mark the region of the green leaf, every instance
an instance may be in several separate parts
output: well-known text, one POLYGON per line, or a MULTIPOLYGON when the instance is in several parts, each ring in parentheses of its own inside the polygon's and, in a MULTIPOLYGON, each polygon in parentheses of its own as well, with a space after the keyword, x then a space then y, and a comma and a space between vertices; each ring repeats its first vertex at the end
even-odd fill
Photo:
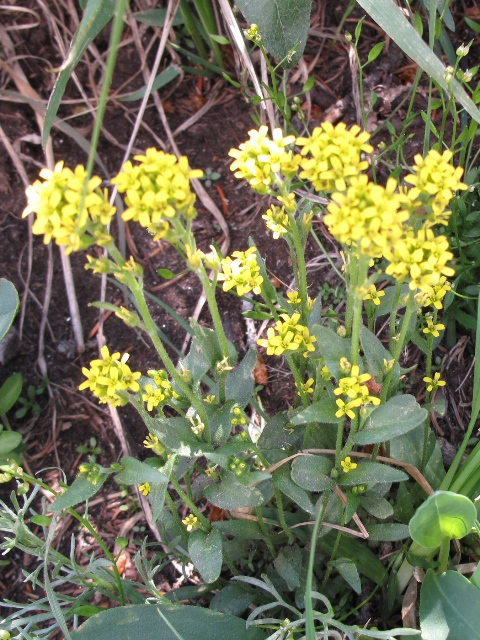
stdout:
POLYGON ((367 63, 370 63, 377 59, 383 50, 385 46, 385 42, 381 42, 374 45, 374 46, 370 51, 368 55, 367 63))
POLYGON ((314 422, 332 424, 337 423, 341 420, 335 416, 335 413, 338 409, 334 399, 326 395, 324 395, 321 400, 301 410, 289 420, 294 425, 299 425, 314 422))
POLYGON ((354 562, 347 558, 338 558, 331 563, 337 569, 340 574, 353 590, 359 595, 361 591, 361 584, 359 574, 356 566, 354 562))
MULTIPOLYGON (((379 306, 375 306, 374 318, 377 318, 391 313, 395 296, 396 286, 390 286, 383 289, 385 296, 381 297, 379 306)), ((409 284, 404 284, 401 288, 399 308, 405 307, 406 302, 405 301, 409 293, 409 284)), ((395 130, 391 133, 395 135, 395 130)))
POLYGON ((4 431, 0 433, 0 454, 4 455, 12 451, 21 443, 22 439, 22 434, 12 431, 4 431))
POLYGON ((283 60, 295 46, 295 51, 290 61, 286 61, 285 66, 289 68, 297 63, 303 53, 310 24, 311 0, 274 0, 238 0, 237 4, 249 24, 258 24, 259 32, 262 37, 262 42, 268 52, 278 61, 283 60))
POLYGON ((176 456, 172 454, 163 467, 159 469, 166 479, 164 482, 150 484, 150 492, 147 496, 152 508, 152 522, 157 522, 161 515, 165 504, 165 497, 173 468, 177 460, 176 456))
POLYGON ((315 78, 314 76, 310 76, 304 84, 301 90, 301 93, 306 93, 310 91, 313 87, 315 83, 315 78))
POLYGON ((148 483, 164 483, 168 481, 167 477, 157 469, 145 463, 140 461, 135 458, 126 456, 121 459, 121 464, 123 468, 115 477, 116 483, 128 485, 148 483))
POLYGON ((476 33, 480 33, 480 24, 475 22, 469 18, 465 17, 464 19, 467 25, 476 33))
POLYGON ((73 37, 69 52, 62 65, 49 100, 45 116, 44 126, 42 134, 42 146, 45 147, 66 87, 72 73, 88 47, 99 33, 112 18, 115 10, 115 0, 89 0, 81 21, 73 37))
MULTIPOLYGON (((132 14, 132 17, 139 22, 147 24, 151 26, 158 27, 163 27, 166 17, 167 9, 151 9, 153 10, 148 10, 136 12, 132 14)), ((173 19, 172 26, 177 26, 183 24, 183 18, 179 12, 178 12, 173 19)))
POLYGON ((414 397, 410 395, 400 395, 392 398, 386 403, 375 408, 367 420, 365 427, 354 436, 355 443, 362 445, 385 442, 410 431, 426 420, 428 416, 428 412, 419 406, 414 397))
POLYGON ((431 568, 426 573, 422 586, 420 597, 420 623, 423 640, 480 640, 480 591, 462 575, 455 571, 447 571, 441 574, 435 574, 431 568))
POLYGON ((359 496, 360 505, 370 514, 379 519, 385 519, 393 515, 394 510, 390 502, 383 497, 370 491, 368 494, 359 496))
MULTIPOLYGON (((151 90, 153 91, 157 91, 169 83, 180 74, 180 68, 174 65, 171 65, 155 77, 151 90)), ((128 102, 137 101, 143 99, 148 85, 146 85, 135 92, 117 99, 121 102, 128 102)), ((169 272, 168 269, 160 269, 156 272, 163 271, 169 272)), ((165 278, 161 273, 160 275, 165 278)))
POLYGON ((360 484, 377 483, 398 482, 408 480, 408 476, 403 471, 375 462, 363 462, 358 464, 358 467, 345 473, 343 473, 339 479, 339 484, 343 486, 351 486, 360 484))
POLYGON ((249 539, 257 539, 259 540, 264 539, 264 535, 261 530, 257 522, 241 519, 234 519, 230 520, 220 521, 212 523, 212 527, 217 530, 226 535, 233 536, 236 538, 249 539))
POLYGON ((327 366, 330 372, 337 380, 345 375, 340 368, 340 360, 343 356, 349 358, 351 353, 351 344, 350 340, 341 337, 334 331, 321 325, 313 325, 311 332, 317 339, 316 350, 324 359, 327 366))
POLYGON ((223 406, 219 407, 207 403, 205 407, 208 417, 208 422, 213 445, 224 445, 227 441, 232 431, 232 427, 231 420, 234 416, 232 410, 236 403, 235 400, 228 400, 223 406))
POLYGON ((31 522, 37 525, 44 527, 48 527, 51 523, 52 520, 51 517, 43 515, 35 515, 31 517, 31 522))
POLYGON ((214 34, 209 34, 209 37, 216 42, 222 45, 226 45, 230 44, 230 41, 225 37, 220 35, 214 34))
POLYGON ((220 576, 222 565, 222 536, 217 530, 213 529, 209 534, 201 530, 194 531, 189 535, 188 548, 189 554, 192 561, 206 583, 212 583, 220 576))
POLYGON ((387 523, 383 524, 368 525, 366 528, 369 534, 369 539, 373 541, 396 541, 406 539, 410 537, 409 529, 407 525, 396 523, 387 523))
POLYGON ((146 604, 148 605, 131 605, 105 610, 92 617, 71 634, 72 640, 132 640, 138 638, 146 640, 215 640, 262 640, 266 637, 263 631, 255 627, 246 628, 245 621, 237 617, 223 614, 197 606, 146 604))
POLYGON ((284 466, 274 472, 272 479, 273 485, 283 493, 302 509, 306 512, 312 514, 314 513, 315 509, 307 492, 291 480, 290 473, 287 465, 283 465, 284 466))
POLYGON ((15 286, 9 281, 3 278, 0 278, 0 340, 5 336, 11 325, 14 319, 19 306, 19 297, 15 286))
MULTIPOLYGON (((206 358, 209 362, 210 368, 214 369, 217 362, 221 361, 223 357, 222 350, 217 333, 212 329, 207 328, 200 325, 191 319, 191 324, 196 337, 206 358)), ((227 341, 228 345, 229 353, 228 355, 231 361, 236 361, 238 356, 235 347, 231 342, 227 341)))
POLYGON ((148 420, 147 426, 150 431, 159 438, 168 451, 186 457, 197 457, 206 452, 214 451, 212 445, 199 441, 196 436, 192 433, 191 424, 187 419, 175 417, 173 418, 152 418, 148 420))
POLYGON ((261 450, 276 449, 291 449, 299 439, 301 435, 300 431, 289 427, 289 420, 283 413, 277 413, 274 417, 268 420, 257 443, 261 450))
POLYGON ((169 280, 175 277, 175 273, 170 270, 171 269, 164 268, 160 268, 156 271, 158 275, 164 279, 169 280))
MULTIPOLYGON (((380 381, 384 379, 385 374, 384 365, 384 360, 391 360, 392 356, 375 334, 365 327, 363 325, 360 330, 360 341, 364 354, 366 369, 371 376, 376 378, 380 381)), ((393 376, 394 380, 398 380, 400 376, 400 368, 397 362, 394 367, 393 376)))
POLYGON ((109 474, 102 474, 98 483, 94 485, 85 478, 81 476, 77 477, 72 484, 64 493, 56 498, 50 507, 52 511, 59 511, 65 508, 72 507, 87 500, 96 494, 100 490, 107 478, 109 474))
POLYGON ((227 472, 219 483, 210 486, 206 488, 204 493, 208 500, 218 507, 226 510, 230 510, 236 508, 261 506, 264 502, 264 498, 261 492, 256 488, 244 485, 238 482, 234 474, 227 472))
POLYGON ((228 584, 214 596, 210 603, 210 609, 226 614, 238 616, 242 614, 252 602, 254 599, 254 595, 247 592, 243 586, 239 584, 228 584))
POLYGON ((81 605, 79 606, 74 606, 71 610, 71 614, 79 616, 87 617, 89 618, 105 610, 104 608, 98 607, 91 605, 81 605))
MULTIPOLYGON (((419 425, 418 427, 409 432, 390 441, 390 453, 391 457, 397 460, 411 464, 417 468, 421 468, 424 443, 424 429, 423 425, 419 425)), ((442 452, 433 432, 430 432, 427 447, 427 453, 426 457, 427 463, 424 470, 424 476, 434 489, 438 488, 445 475, 443 464, 442 452)))
POLYGON ((242 408, 248 404, 252 396, 254 389, 254 379, 253 372, 257 362, 258 357, 256 349, 250 349, 241 362, 227 377, 225 385, 225 395, 227 400, 234 400, 242 408))
POLYGON ((18 399, 22 390, 23 380, 21 373, 17 372, 9 377, 0 388, 0 415, 6 414, 11 409, 18 399))
POLYGON ((323 491, 335 488, 335 482, 328 475, 333 467, 333 462, 329 459, 325 457, 317 455, 310 455, 297 457, 292 463, 291 476, 293 481, 302 488, 311 491, 323 491))
POLYGON ((426 548, 438 548, 444 539, 461 539, 471 531, 477 516, 475 505, 468 497, 448 491, 437 491, 426 500, 416 511, 409 524, 411 537, 416 542, 426 548))
POLYGON ((274 565, 277 572, 287 584, 289 590, 293 591, 300 586, 300 575, 302 567, 302 551, 297 545, 293 545, 281 550, 274 561, 274 565))
POLYGON ((398 46, 424 70, 427 74, 448 93, 452 93, 474 120, 480 123, 480 112, 457 80, 453 78, 449 84, 444 79, 445 66, 422 39, 401 10, 393 0, 358 0, 359 4, 398 46))

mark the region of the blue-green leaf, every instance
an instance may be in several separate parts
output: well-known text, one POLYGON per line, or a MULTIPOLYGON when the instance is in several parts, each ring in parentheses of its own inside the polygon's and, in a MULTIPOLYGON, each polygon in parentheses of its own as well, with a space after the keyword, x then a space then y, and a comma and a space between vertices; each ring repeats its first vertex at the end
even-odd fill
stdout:
POLYGON ((19 299, 17 291, 14 285, 9 281, 3 278, 0 278, 0 340, 5 336, 15 317, 19 304, 19 299))
POLYGON ((206 583, 212 583, 219 577, 222 565, 222 536, 217 530, 213 529, 208 534, 200 529, 192 532, 189 537, 188 548, 189 554, 193 563, 206 583))
POLYGON ((356 434, 354 438, 356 443, 361 445, 377 443, 389 441, 393 438, 404 434, 412 430, 427 419, 428 413, 425 409, 420 407, 413 396, 407 394, 393 397, 386 403, 375 408, 367 420, 363 429, 356 434))

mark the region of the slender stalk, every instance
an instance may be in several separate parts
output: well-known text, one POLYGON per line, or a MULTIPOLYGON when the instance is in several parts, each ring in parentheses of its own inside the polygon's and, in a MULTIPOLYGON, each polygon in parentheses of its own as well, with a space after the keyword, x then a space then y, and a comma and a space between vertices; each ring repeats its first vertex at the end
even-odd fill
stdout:
POLYGON ((178 494, 181 500, 187 505, 190 510, 198 519, 201 523, 203 528, 207 531, 210 531, 211 527, 210 522, 203 515, 199 510, 194 503, 190 498, 183 490, 173 472, 170 477, 170 480, 175 490, 178 494))
POLYGON ((313 529, 311 541, 307 574, 305 596, 306 640, 316 640, 315 625, 312 601, 313 579, 313 573, 316 550, 316 545, 318 537, 322 524, 321 524, 325 507, 331 492, 325 492, 322 497, 319 506, 313 529))

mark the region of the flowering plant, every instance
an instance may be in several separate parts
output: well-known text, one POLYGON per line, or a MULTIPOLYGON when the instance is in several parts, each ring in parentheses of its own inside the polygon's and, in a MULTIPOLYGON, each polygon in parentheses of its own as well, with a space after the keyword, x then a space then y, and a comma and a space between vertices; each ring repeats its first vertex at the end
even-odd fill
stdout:
MULTIPOLYGON (((253 244, 224 257, 214 246, 208 255, 197 247, 191 224, 196 214, 189 180, 202 174, 188 167, 188 161, 153 149, 127 163, 112 181, 125 196, 127 207, 122 215, 174 246, 203 285, 214 329, 194 324, 190 352, 175 365, 161 341, 144 296, 142 267, 131 258, 126 260, 115 245, 107 226, 115 212, 96 176, 85 183, 82 166, 73 172, 59 164, 28 189, 27 214, 36 213, 34 231, 75 252, 96 242, 107 251, 103 258, 88 256, 87 270, 112 276, 132 292, 135 309, 122 308, 117 315, 150 335, 162 368, 145 373, 130 370, 127 354, 111 353, 106 345, 84 371, 85 381, 79 386, 114 408, 130 402, 142 416, 149 433, 143 444, 154 455, 143 462, 129 457, 105 470, 94 462, 82 465, 78 478, 51 506, 56 513, 94 495, 109 475, 115 472, 118 483, 135 484, 150 503, 153 522, 170 550, 193 563, 205 582, 230 604, 241 597, 238 615, 254 604, 250 625, 265 624, 259 614, 276 607, 276 617, 268 620, 284 632, 304 625, 311 638, 315 622, 351 633, 344 622, 357 610, 356 599, 367 579, 384 589, 405 557, 411 515, 422 499, 440 487, 445 471, 428 417, 440 407, 434 393, 445 384, 439 371, 433 371, 431 352, 445 326, 438 320, 454 274, 448 240, 436 230, 448 220, 450 203, 456 192, 467 189, 448 152, 417 156, 412 170, 401 183, 390 177, 385 186, 372 183, 367 173, 373 148, 360 128, 324 123, 307 138, 296 138, 275 128, 270 138, 267 126, 249 132, 249 140, 230 152, 235 176, 248 182, 254 191, 274 200, 263 217, 276 242, 287 242, 293 266, 295 289, 283 295, 270 283, 263 259, 253 244), (225 290, 254 304, 253 316, 271 320, 264 336, 257 339, 258 348, 287 362, 297 391, 295 405, 270 417, 262 410, 254 378, 258 352, 252 347, 240 358, 235 346, 227 339, 217 306, 216 288, 225 290), (313 299, 305 261, 305 249, 314 218, 321 215, 328 231, 342 247, 346 308, 333 315, 325 310, 320 295, 313 299), (411 395, 402 393, 402 350, 411 338, 426 354, 424 408, 411 395), (374 545, 381 541, 398 543, 386 568, 366 543, 367 538, 374 545), (299 182, 329 198, 324 211, 313 206, 309 195, 298 195, 299 182), (374 333, 376 319, 386 318, 387 335, 374 333), (314 597, 328 603, 327 615, 314 609, 314 597), (221 518, 210 518, 204 500, 222 513, 221 518), (221 569, 228 570, 237 581, 225 583, 221 569), (179 516, 179 505, 185 506, 189 515, 179 516), (399 498, 394 507, 385 495, 399 498)), ((411 635, 411 630, 396 630, 392 635, 411 635)), ((387 637, 371 629, 369 637, 387 637)), ((387 595, 385 607, 394 607, 387 595)))

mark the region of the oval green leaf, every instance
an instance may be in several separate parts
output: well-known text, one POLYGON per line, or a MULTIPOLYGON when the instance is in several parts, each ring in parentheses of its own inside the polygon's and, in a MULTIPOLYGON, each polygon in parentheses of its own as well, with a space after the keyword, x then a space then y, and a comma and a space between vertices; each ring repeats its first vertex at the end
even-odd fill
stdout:
POLYGON ((12 451, 21 443, 22 439, 22 434, 12 431, 4 431, 0 433, 0 455, 6 454, 12 451))
POLYGON ((315 455, 310 456, 301 456, 296 458, 292 464, 291 476, 293 481, 302 488, 311 491, 323 491, 329 489, 333 489, 335 485, 334 481, 328 475, 333 467, 332 461, 326 457, 315 455))
POLYGON ((189 536, 188 547, 189 555, 194 565, 201 575, 205 583, 211 583, 218 579, 221 572, 222 562, 223 558, 222 553, 222 537, 218 530, 214 529, 208 534, 200 530, 193 531, 189 536))
POLYGON ((355 442, 360 445, 379 443, 391 440, 393 438, 409 432, 427 419, 428 413, 425 409, 421 408, 413 396, 407 394, 393 397, 386 403, 377 407, 371 414, 368 419, 364 428, 355 435, 355 442))
POLYGON ((460 539, 469 533, 475 521, 477 514, 475 505, 468 497, 448 491, 437 491, 432 495, 419 507, 409 523, 410 533, 413 540, 424 547, 429 548, 438 548, 444 539, 460 539))
POLYGON ((17 291, 13 284, 9 281, 3 278, 0 278, 0 340, 5 336, 11 325, 15 317, 19 304, 19 299, 17 291))
POLYGON ((338 483, 343 486, 352 486, 362 484, 398 482, 408 480, 408 476, 404 472, 389 466, 374 462, 359 463, 357 468, 342 474, 338 483))
POLYGON ((21 373, 17 372, 8 378, 0 388, 0 415, 6 414, 13 406, 19 397, 22 390, 23 379, 21 373))

